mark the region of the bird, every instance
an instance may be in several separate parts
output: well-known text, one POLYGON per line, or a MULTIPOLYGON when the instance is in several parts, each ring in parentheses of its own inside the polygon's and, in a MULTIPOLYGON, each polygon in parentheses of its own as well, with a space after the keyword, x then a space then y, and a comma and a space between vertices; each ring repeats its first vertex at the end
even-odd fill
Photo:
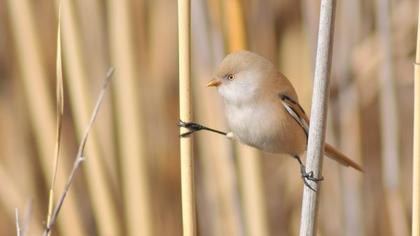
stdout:
MULTIPOLYGON (((315 191, 308 181, 319 182, 324 177, 316 178, 312 171, 307 172, 305 166, 299 156, 306 151, 309 131, 309 119, 299 102, 297 94, 292 84, 287 77, 278 71, 271 61, 253 52, 242 50, 227 55, 217 68, 213 78, 206 86, 215 87, 223 99, 226 117, 230 132, 225 132, 208 127, 198 123, 179 121, 178 126, 186 128, 188 132, 183 133, 180 137, 186 137, 197 131, 206 130, 226 136, 242 143, 256 148, 264 152, 288 154, 299 162, 301 174, 304 184, 315 191)), ((329 144, 325 143, 324 150, 325 155, 343 165, 362 171, 361 166, 329 144)))

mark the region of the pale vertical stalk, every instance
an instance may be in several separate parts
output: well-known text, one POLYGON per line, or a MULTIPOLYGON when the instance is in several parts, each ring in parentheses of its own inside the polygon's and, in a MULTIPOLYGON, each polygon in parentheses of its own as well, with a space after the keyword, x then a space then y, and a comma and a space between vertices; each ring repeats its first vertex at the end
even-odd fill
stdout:
POLYGON ((270 235, 269 232, 265 199, 263 188, 262 173, 262 168, 258 149, 256 149, 243 145, 237 148, 239 157, 238 161, 240 177, 240 184, 242 192, 242 198, 244 209, 244 213, 246 229, 246 235, 253 235, 266 236, 270 235))
POLYGON ((391 0, 377 0, 377 19, 378 31, 380 43, 379 48, 384 53, 379 67, 380 72, 379 76, 380 98, 381 137, 382 157, 382 172, 383 182, 386 194, 385 199, 392 235, 409 235, 408 222, 405 216, 405 212, 402 197, 400 191, 399 157, 400 155, 399 122, 397 97, 394 79, 393 56, 393 52, 391 40, 391 0))
MULTIPOLYGON (((315 177, 320 177, 322 172, 322 164, 324 148, 328 99, 329 95, 329 85, 331 65, 333 39, 334 31, 334 21, 336 0, 322 0, 321 2, 317 52, 316 59, 313 94, 308 143, 306 167, 306 172, 313 171, 315 177)), ((320 182, 311 184, 318 190, 316 192, 305 186, 303 193, 300 233, 301 236, 311 236, 316 234, 316 229, 318 205, 318 196, 320 189, 320 182)))
MULTIPOLYGON (((240 235, 243 227, 241 219, 239 195, 236 176, 236 171, 235 164, 232 157, 233 146, 231 141, 218 135, 208 134, 204 135, 197 139, 198 155, 200 166, 200 172, 197 176, 197 196, 197 202, 200 213, 198 216, 198 224, 203 235, 240 235)), ((203 86, 209 81, 216 62, 212 56, 212 53, 218 50, 211 46, 213 42, 221 37, 216 39, 215 32, 211 32, 211 26, 208 21, 206 10, 204 0, 192 1, 192 36, 193 46, 192 51, 193 65, 193 78, 195 78, 193 85, 193 97, 199 97, 198 103, 194 108, 195 114, 194 119, 202 123, 221 128, 226 126, 224 121, 222 100, 218 95, 216 90, 203 86)))
MULTIPOLYGON (((63 0, 62 17, 63 54, 66 71, 69 77, 65 80, 69 90, 69 96, 77 133, 81 136, 90 118, 91 100, 89 96, 88 81, 85 68, 86 64, 84 56, 81 50, 80 30, 77 25, 72 1, 63 0)), ((107 180, 107 174, 105 170, 98 145, 97 135, 93 129, 90 135, 90 143, 86 148, 86 158, 89 163, 84 170, 87 177, 87 184, 95 218, 99 234, 103 235, 108 234, 117 235, 121 233, 118 220, 115 203, 113 201, 110 186, 107 180)))
POLYGON ((75 160, 74 158, 73 167, 67 180, 62 193, 61 193, 57 203, 54 208, 51 218, 47 224, 44 229, 43 235, 45 236, 49 235, 57 219, 59 213, 62 208, 63 204, 73 182, 76 175, 77 170, 78 170, 85 159, 84 153, 85 148, 89 134, 91 130, 99 111, 99 109, 105 95, 106 90, 109 84, 111 76, 112 76, 113 68, 108 71, 106 78, 103 83, 102 87, 95 105, 91 116, 80 142, 77 154, 75 160))
MULTIPOLYGON (((190 34, 191 24, 190 20, 191 16, 191 5, 190 0, 178 0, 178 24, 179 56, 179 91, 180 113, 180 119, 187 122, 192 121, 191 84, 191 49, 190 34)), ((190 137, 180 139, 181 176, 182 210, 183 236, 191 236, 196 235, 196 211, 195 207, 196 203, 195 198, 194 175, 194 162, 192 144, 192 138, 190 137)), ((180 132, 185 132, 185 130, 181 127, 180 132)))
MULTIPOLYGON (((244 218, 245 220, 246 232, 252 235, 268 235, 268 230, 264 198, 263 191, 263 185, 261 175, 261 169, 259 152, 255 149, 236 142, 235 145, 238 157, 238 162, 240 173, 239 179, 242 192, 241 196, 243 200, 244 218)), ((246 32, 244 24, 243 8, 239 0, 229 0, 224 2, 224 14, 226 25, 225 32, 227 35, 228 48, 230 52, 247 49, 246 32)))
POLYGON ((64 109, 64 102, 63 79, 62 69, 61 46, 61 5, 62 7, 61 1, 59 1, 58 14, 57 41, 56 52, 56 139, 54 155, 53 169, 52 171, 53 173, 50 185, 47 218, 47 224, 50 224, 50 221, 54 203, 54 187, 58 168, 60 153, 61 143, 61 139, 62 121, 64 109))
POLYGON ((414 67, 415 71, 414 76, 414 126, 413 149, 413 181, 412 200, 412 236, 420 236, 420 0, 419 2, 417 32, 416 57, 414 67))
MULTIPOLYGON (((53 174, 51 167, 53 160, 51 155, 51 151, 54 146, 55 136, 55 127, 53 107, 51 103, 52 99, 48 90, 47 79, 48 77, 46 73, 40 50, 40 43, 35 27, 33 13, 28 0, 9 0, 8 4, 12 27, 13 32, 20 66, 22 70, 22 74, 21 78, 23 82, 24 92, 26 95, 31 122, 35 135, 40 157, 41 165, 46 180, 50 180, 53 174)), ((79 214, 77 208, 76 200, 73 193, 71 193, 59 224, 62 235, 85 235, 79 214)), ((63 167, 63 171, 57 172, 57 186, 63 186, 65 181, 66 172, 63 167)))
MULTIPOLYGON (((336 59, 335 69, 333 72, 337 81, 339 89, 338 96, 338 111, 340 130, 340 147, 343 152, 358 163, 362 163, 362 139, 360 108, 360 96, 357 84, 351 81, 351 53, 357 43, 360 42, 361 35, 360 28, 362 20, 360 4, 359 0, 343 1, 338 4, 338 13, 337 20, 336 59)), ((340 167, 341 178, 340 189, 342 193, 341 198, 344 211, 342 212, 343 217, 344 229, 340 229, 341 234, 348 236, 357 235, 361 236, 365 235, 365 214, 363 214, 363 191, 362 180, 363 176, 357 173, 352 168, 340 167)))
MULTIPOLYGON (((101 85, 103 77, 109 66, 108 46, 107 43, 108 41, 106 29, 105 13, 102 7, 104 1, 98 0, 89 1, 81 0, 71 1, 73 4, 79 24, 78 30, 79 40, 84 44, 80 46, 83 53, 84 62, 88 62, 85 72, 85 76, 89 77, 87 92, 93 95, 101 85)), ((95 137, 97 145, 101 152, 101 160, 104 164, 104 168, 111 181, 108 185, 111 185, 113 189, 117 189, 118 156, 116 154, 116 132, 114 119, 112 99, 107 98, 101 110, 101 117, 95 122, 95 137)))
POLYGON ((120 140, 120 148, 119 146, 121 165, 122 183, 125 219, 127 226, 127 235, 153 235, 150 192, 147 167, 147 152, 145 148, 145 141, 143 136, 144 128, 144 123, 142 113, 142 102, 140 99, 138 81, 140 75, 137 70, 134 45, 132 31, 133 30, 132 23, 133 21, 130 10, 130 2, 127 0, 108 0, 108 10, 109 34, 111 46, 111 60, 116 69, 114 82, 118 133, 118 140, 120 140))
POLYGON ((316 39, 317 35, 316 28, 316 23, 319 19, 319 13, 317 10, 317 2, 319 1, 305 0, 301 0, 302 21, 304 29, 306 35, 307 43, 309 47, 311 54, 311 61, 314 60, 316 51, 316 39))

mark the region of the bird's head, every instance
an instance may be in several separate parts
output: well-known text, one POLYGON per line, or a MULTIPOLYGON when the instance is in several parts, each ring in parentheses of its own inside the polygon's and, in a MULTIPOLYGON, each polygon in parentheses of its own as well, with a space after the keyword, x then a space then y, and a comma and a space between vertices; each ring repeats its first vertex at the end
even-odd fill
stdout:
POLYGON ((217 87, 219 92, 226 102, 233 103, 245 103, 254 98, 261 89, 268 78, 272 78, 271 74, 275 72, 273 64, 263 57, 248 51, 239 51, 227 55, 220 64, 212 80, 206 85, 210 87, 217 87))

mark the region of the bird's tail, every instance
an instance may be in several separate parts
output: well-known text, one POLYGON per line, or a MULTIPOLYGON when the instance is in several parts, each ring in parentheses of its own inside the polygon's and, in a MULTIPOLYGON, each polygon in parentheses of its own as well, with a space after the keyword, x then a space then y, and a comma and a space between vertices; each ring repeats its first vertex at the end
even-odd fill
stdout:
POLYGON ((361 166, 352 160, 344 154, 337 150, 333 147, 330 145, 326 143, 324 151, 326 156, 336 161, 345 166, 349 166, 354 168, 355 169, 360 171, 363 172, 363 170, 361 166))

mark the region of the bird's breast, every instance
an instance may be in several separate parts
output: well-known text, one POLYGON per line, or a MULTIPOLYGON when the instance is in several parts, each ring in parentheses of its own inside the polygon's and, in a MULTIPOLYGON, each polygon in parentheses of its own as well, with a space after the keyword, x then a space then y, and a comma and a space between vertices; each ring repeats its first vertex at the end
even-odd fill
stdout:
POLYGON ((306 140, 303 131, 299 130, 296 133, 296 126, 281 107, 275 105, 269 104, 258 104, 239 106, 236 105, 232 106, 227 105, 226 110, 228 122, 231 130, 240 141, 246 144, 267 152, 278 153, 298 154, 305 150, 306 140))

